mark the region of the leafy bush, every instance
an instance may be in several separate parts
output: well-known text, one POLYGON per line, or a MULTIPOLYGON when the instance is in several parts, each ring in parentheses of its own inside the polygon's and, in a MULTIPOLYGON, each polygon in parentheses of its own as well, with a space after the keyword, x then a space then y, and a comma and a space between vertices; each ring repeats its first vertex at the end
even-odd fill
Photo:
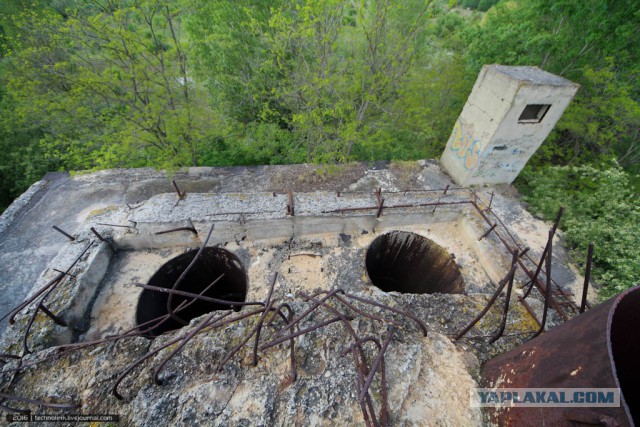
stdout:
POLYGON ((553 219, 561 205, 566 207, 561 227, 565 232, 565 236, 573 258, 579 264, 584 264, 588 247, 591 241, 595 242, 593 281, 601 286, 600 297, 606 299, 640 282, 640 207, 638 203, 638 195, 631 186, 628 174, 615 162, 612 166, 600 169, 590 165, 574 166, 551 166, 539 168, 535 171, 525 171, 519 182, 519 186, 525 194, 525 199, 533 209, 548 219, 553 219))

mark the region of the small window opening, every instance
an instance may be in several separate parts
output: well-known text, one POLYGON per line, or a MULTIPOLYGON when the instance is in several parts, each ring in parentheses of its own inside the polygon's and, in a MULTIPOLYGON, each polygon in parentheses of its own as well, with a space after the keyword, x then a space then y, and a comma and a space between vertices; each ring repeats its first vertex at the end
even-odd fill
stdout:
POLYGON ((530 104, 525 107, 518 120, 518 123, 540 123, 546 114, 549 109, 551 105, 545 104, 530 104))

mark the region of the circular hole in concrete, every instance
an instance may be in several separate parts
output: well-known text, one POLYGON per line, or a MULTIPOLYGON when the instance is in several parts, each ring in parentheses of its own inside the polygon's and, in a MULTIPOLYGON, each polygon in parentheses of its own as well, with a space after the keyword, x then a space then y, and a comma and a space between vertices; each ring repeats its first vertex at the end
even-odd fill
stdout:
MULTIPOLYGON (((247 275, 238 257, 225 249, 214 247, 207 247, 203 251, 195 264, 178 286, 177 290, 198 294, 204 290, 214 281, 224 273, 224 277, 202 295, 213 298, 241 302, 245 301, 247 290, 247 275)), ((149 280, 148 285, 170 289, 196 256, 197 250, 192 250, 176 257, 164 264, 149 280)), ((168 314, 167 305, 169 294, 145 289, 141 294, 138 303, 136 315, 137 326, 145 323, 168 314)), ((239 309, 239 306, 235 306, 204 301, 196 301, 175 314, 188 323, 192 319, 215 310, 239 309)), ((165 332, 181 328, 183 324, 173 318, 169 318, 146 333, 150 337, 155 337, 165 332)), ((176 309, 182 303, 192 301, 190 297, 174 295, 171 302, 172 309, 176 309)), ((140 330, 147 330, 149 326, 142 326, 140 330)))
POLYGON ((370 246, 366 255, 366 264, 367 272, 373 284, 385 292, 394 291, 404 293, 426 294, 437 293, 463 293, 464 289, 462 276, 452 256, 443 248, 431 240, 411 232, 393 231, 375 239, 370 246))

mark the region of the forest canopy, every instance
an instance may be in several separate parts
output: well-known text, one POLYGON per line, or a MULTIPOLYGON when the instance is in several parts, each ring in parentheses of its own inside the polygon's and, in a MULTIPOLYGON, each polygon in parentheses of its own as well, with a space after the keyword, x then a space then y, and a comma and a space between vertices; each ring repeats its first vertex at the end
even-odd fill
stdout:
POLYGON ((640 35, 640 11, 633 0, 461 0, 275 0, 271 1, 141 0, 5 0, 0 20, 0 211, 47 171, 153 166, 171 170, 191 166, 341 162, 361 160, 406 160, 439 157, 482 64, 534 65, 580 84, 582 88, 551 135, 516 182, 535 212, 549 217, 560 203, 568 205, 565 223, 569 242, 580 259, 590 238, 604 248, 595 258, 609 295, 640 281, 638 190, 640 167, 640 35), (613 228, 609 234, 602 232, 604 224, 613 228))

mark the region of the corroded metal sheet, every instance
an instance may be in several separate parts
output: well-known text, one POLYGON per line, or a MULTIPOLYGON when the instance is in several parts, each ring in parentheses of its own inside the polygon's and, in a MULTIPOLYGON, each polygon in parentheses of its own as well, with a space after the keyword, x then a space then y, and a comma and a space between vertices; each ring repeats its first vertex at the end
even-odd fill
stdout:
POLYGON ((490 419, 500 425, 529 426, 567 426, 588 425, 633 426, 639 422, 640 410, 640 286, 628 290, 583 314, 503 355, 486 362, 482 367, 483 387, 510 388, 621 388, 621 407, 568 408, 562 407, 529 407, 489 408, 490 419))

